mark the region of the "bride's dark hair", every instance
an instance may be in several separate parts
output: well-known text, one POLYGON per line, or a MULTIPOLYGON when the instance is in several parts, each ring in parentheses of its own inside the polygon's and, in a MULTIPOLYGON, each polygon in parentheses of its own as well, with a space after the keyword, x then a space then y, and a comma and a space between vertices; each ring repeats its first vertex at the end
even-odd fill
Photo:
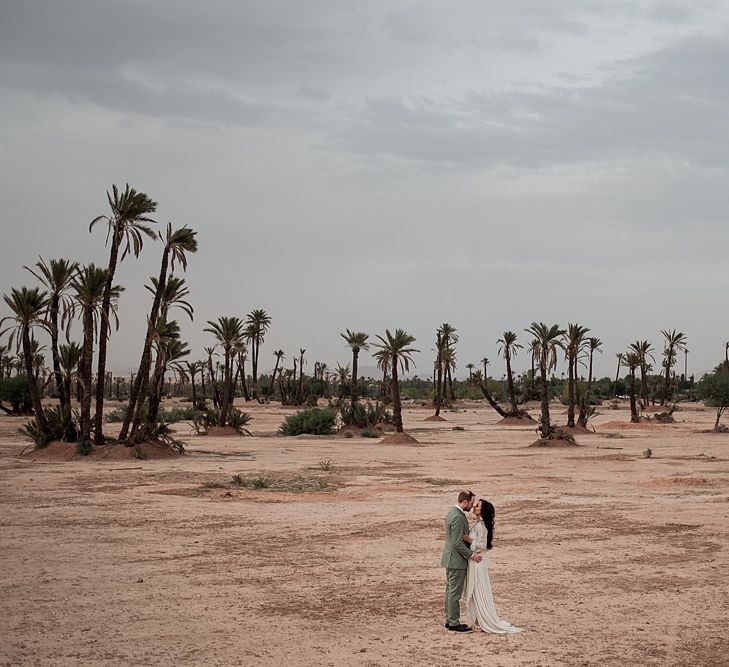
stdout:
POLYGON ((487 542, 486 546, 488 550, 492 549, 492 545, 494 529, 495 506, 485 499, 481 499, 480 502, 481 514, 481 518, 483 521, 487 530, 487 542))

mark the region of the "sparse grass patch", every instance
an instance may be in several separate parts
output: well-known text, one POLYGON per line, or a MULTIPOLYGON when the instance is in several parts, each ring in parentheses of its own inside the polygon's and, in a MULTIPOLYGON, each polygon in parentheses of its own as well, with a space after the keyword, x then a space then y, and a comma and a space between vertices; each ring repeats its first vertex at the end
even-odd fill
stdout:
POLYGON ((335 491, 343 486, 343 482, 329 474, 325 476, 313 474, 309 475, 300 474, 283 476, 258 474, 254 476, 245 476, 238 474, 232 476, 229 482, 209 481, 202 485, 201 490, 223 490, 248 489, 275 492, 296 493, 326 493, 335 491))
POLYGON ((459 480, 454 480, 446 478, 433 478, 429 477, 422 479, 425 483, 436 486, 454 486, 460 484, 459 480))
POLYGON ((376 431, 370 429, 366 429, 361 432, 361 437, 368 438, 378 438, 382 437, 382 434, 376 431))
POLYGON ((465 427, 463 426, 454 426, 453 429, 455 431, 465 431, 465 427))
POLYGON ((318 466, 321 470, 325 471, 329 471, 332 469, 333 465, 330 459, 323 459, 318 462, 318 466))

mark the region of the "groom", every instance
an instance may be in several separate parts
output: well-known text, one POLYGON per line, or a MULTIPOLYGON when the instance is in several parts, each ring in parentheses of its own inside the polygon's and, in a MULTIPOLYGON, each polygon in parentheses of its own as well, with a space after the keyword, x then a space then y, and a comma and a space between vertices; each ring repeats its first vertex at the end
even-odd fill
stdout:
POLYGON ((480 554, 470 549, 463 540, 463 536, 469 532, 469 527, 465 512, 471 510, 475 501, 475 494, 470 491, 461 491, 458 496, 458 503, 448 512, 445 523, 446 539, 441 560, 441 566, 446 568, 445 613, 446 619, 445 626, 449 631, 463 633, 472 632, 472 628, 467 625, 460 623, 460 600, 465 582, 469 558, 479 563, 482 558, 480 554))

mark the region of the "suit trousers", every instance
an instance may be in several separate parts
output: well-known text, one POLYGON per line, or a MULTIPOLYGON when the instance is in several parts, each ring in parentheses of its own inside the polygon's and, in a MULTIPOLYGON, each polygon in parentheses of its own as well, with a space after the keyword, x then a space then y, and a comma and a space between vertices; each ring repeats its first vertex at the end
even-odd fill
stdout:
POLYGON ((460 599, 462 595, 466 577, 467 569, 462 569, 446 568, 445 614, 447 624, 453 626, 458 625, 460 621, 460 599))

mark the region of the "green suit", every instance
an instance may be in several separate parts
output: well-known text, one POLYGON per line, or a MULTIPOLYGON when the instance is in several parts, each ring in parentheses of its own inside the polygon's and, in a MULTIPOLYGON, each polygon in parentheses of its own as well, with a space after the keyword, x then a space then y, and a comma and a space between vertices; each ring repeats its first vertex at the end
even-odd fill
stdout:
POLYGON ((453 507, 447 515, 445 525, 446 539, 441 560, 441 566, 446 568, 445 615, 447 625, 454 626, 459 625, 460 611, 459 604, 463 589, 469 560, 474 552, 463 542, 463 534, 469 532, 469 527, 464 511, 457 507, 453 507))

